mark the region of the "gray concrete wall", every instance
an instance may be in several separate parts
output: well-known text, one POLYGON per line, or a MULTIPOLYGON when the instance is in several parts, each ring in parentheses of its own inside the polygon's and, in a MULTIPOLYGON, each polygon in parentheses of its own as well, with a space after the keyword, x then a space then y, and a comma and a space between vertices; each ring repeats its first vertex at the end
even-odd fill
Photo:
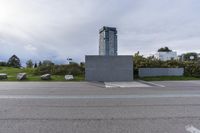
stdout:
POLYGON ((147 77, 162 76, 183 76, 184 72, 184 68, 139 68, 139 77, 147 77))
POLYGON ((86 81, 106 81, 110 82, 115 81, 132 81, 133 79, 133 57, 131 56, 86 56, 85 59, 86 62, 85 67, 85 77, 86 81))

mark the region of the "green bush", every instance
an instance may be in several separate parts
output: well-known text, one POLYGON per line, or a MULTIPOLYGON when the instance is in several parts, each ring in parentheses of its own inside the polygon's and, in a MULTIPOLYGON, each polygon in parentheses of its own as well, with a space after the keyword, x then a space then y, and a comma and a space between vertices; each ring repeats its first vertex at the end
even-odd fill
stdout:
POLYGON ((46 73, 51 74, 52 74, 52 70, 53 66, 41 66, 37 68, 36 68, 34 72, 35 75, 39 75, 48 74, 46 73))
POLYGON ((71 74, 75 76, 79 75, 83 75, 84 73, 83 68, 76 63, 71 63, 73 64, 63 65, 42 65, 36 68, 34 73, 36 74, 34 75, 40 75, 48 73, 54 75, 62 75, 71 74))
POLYGON ((7 66, 7 62, 0 62, 0 66, 7 66))
POLYGON ((135 77, 138 77, 138 72, 139 68, 184 68, 184 74, 185 76, 200 77, 200 62, 196 61, 184 61, 184 62, 177 60, 162 61, 158 60, 153 57, 148 57, 146 58, 141 55, 138 54, 140 53, 136 53, 134 56, 134 73, 135 77))
POLYGON ((53 68, 52 72, 56 75, 64 75, 68 73, 67 65, 55 65, 53 68))
POLYGON ((200 77, 200 63, 198 62, 184 62, 185 74, 185 76, 189 76, 200 77))

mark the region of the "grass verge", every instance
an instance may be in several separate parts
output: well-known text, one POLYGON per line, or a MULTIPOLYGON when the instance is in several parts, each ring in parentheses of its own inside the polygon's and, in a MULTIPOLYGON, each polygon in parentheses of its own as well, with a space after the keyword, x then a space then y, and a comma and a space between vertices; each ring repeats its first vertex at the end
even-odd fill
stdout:
MULTIPOLYGON (((26 68, 22 69, 9 67, 0 67, 0 73, 6 73, 8 75, 8 79, 4 80, 0 80, 1 81, 19 81, 16 77, 18 73, 23 73, 23 72, 27 73, 27 79, 19 82, 28 81, 65 81, 67 82, 64 77, 64 75, 53 75, 51 76, 51 80, 41 80, 40 76, 37 76, 32 73, 34 73, 34 69, 32 68, 26 68)), ((72 80, 67 80, 70 81, 84 81, 84 75, 80 75, 82 76, 74 76, 74 79, 72 80)))

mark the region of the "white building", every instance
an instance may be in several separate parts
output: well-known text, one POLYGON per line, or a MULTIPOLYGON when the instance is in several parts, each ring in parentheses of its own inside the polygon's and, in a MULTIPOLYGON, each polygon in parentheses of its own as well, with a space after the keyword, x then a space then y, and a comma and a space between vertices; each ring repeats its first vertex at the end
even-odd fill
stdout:
POLYGON ((155 55, 156 58, 163 61, 171 60, 175 60, 178 59, 177 52, 172 51, 170 52, 157 52, 155 55))

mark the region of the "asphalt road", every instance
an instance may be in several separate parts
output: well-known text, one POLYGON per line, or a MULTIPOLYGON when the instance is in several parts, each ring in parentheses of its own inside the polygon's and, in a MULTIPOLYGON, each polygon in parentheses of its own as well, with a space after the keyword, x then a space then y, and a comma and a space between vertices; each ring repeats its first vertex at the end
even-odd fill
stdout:
POLYGON ((166 81, 164 82, 155 82, 143 83, 145 87, 133 87, 123 88, 117 87, 105 88, 104 83, 74 82, 69 83, 61 82, 0 82, 0 133, 191 133, 200 133, 200 81, 166 81))

